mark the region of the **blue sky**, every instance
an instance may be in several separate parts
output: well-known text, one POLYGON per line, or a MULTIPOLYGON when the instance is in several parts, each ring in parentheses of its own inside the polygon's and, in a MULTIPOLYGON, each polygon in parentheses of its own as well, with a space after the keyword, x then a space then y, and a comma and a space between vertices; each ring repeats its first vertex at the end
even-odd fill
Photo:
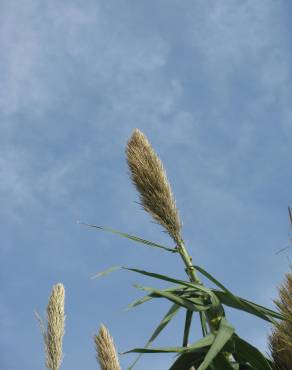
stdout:
MULTIPOLYGON (((130 181, 124 153, 125 145, 135 127, 145 133, 165 165, 183 222, 183 236, 196 264, 201 265, 237 294, 271 307, 277 295, 277 289, 289 267, 285 253, 275 255, 276 251, 290 243, 287 205, 292 204, 291 141, 292 128, 291 117, 291 3, 287 1, 259 0, 189 1, 70 1, 2 0, 0 4, 0 84, 0 174, 1 219, 0 274, 1 293, 0 314, 0 366, 6 370, 45 368, 42 338, 34 314, 35 310, 43 314, 52 285, 62 281, 66 290, 66 329, 62 370, 97 368, 92 337, 102 322, 110 329, 120 352, 143 345, 168 307, 168 303, 155 301, 128 312, 123 308, 142 294, 132 287, 133 282, 152 286, 155 282, 132 273, 118 272, 99 280, 90 280, 91 275, 112 265, 125 265, 184 277, 182 265, 176 256, 150 249, 112 235, 88 229, 77 224, 77 220, 111 227, 171 246, 171 240, 136 204, 137 194, 130 181)), ((227 310, 228 317, 239 334, 265 351, 269 325, 246 315, 227 310)), ((180 314, 156 345, 177 345, 181 343, 183 318, 180 314)), ((172 355, 149 355, 142 359, 136 369, 166 369, 174 359, 172 355)), ((121 362, 124 370, 134 356, 122 356, 121 362)), ((195 322, 192 339, 199 337, 199 325, 195 322)))

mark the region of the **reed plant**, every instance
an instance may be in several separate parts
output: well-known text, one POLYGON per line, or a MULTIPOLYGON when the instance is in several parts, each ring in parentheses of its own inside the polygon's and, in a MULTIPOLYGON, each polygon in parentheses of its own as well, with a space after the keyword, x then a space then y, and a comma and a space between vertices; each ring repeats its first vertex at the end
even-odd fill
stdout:
POLYGON ((114 233, 149 247, 158 248, 166 252, 176 254, 183 262, 186 279, 181 279, 159 272, 152 272, 126 266, 112 267, 94 276, 102 276, 119 269, 130 271, 158 280, 173 284, 165 289, 160 289, 153 287, 136 286, 140 290, 144 291, 146 295, 129 305, 131 309, 155 298, 170 301, 170 307, 144 346, 132 349, 123 353, 138 353, 138 357, 128 369, 131 370, 136 364, 141 355, 147 353, 175 353, 177 357, 169 370, 188 370, 192 369, 203 370, 207 369, 212 370, 273 370, 273 361, 260 352, 257 348, 239 336, 225 315, 225 306, 246 312, 261 319, 274 324, 277 318, 281 322, 284 318, 283 313, 275 311, 238 296, 233 293, 202 267, 195 265, 182 237, 182 225, 173 194, 162 163, 146 137, 140 130, 135 129, 126 146, 126 155, 132 181, 139 194, 141 205, 168 234, 174 243, 173 247, 166 246, 123 232, 101 226, 86 224, 87 226, 114 233), (181 335, 181 342, 172 347, 153 347, 152 343, 167 326, 181 309, 186 312, 181 335), (189 337, 194 314, 198 315, 202 332, 202 338, 193 343, 189 343, 189 337), (215 288, 206 287, 202 282, 199 275, 203 276, 217 287, 215 288))

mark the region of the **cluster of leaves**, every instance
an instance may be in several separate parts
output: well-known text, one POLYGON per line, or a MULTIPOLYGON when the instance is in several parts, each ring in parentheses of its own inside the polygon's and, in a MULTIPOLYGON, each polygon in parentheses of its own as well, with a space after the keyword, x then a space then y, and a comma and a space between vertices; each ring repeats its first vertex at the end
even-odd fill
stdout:
MULTIPOLYGON (((201 284, 177 279, 173 277, 161 274, 128 267, 113 267, 95 276, 97 277, 105 275, 115 270, 122 269, 138 273, 156 279, 176 284, 162 290, 146 286, 134 285, 139 289, 146 292, 145 296, 131 304, 130 309, 155 298, 161 298, 171 302, 171 306, 143 348, 136 348, 123 353, 139 353, 138 357, 129 369, 131 370, 143 353, 177 353, 177 359, 169 370, 189 370, 192 366, 196 369, 201 370, 209 369, 214 370, 273 370, 273 362, 267 358, 256 348, 238 336, 233 328, 225 317, 224 306, 228 306, 251 314, 271 323, 275 323, 275 319, 284 319, 283 315, 253 302, 235 295, 209 273, 200 266, 192 266, 206 278, 218 287, 218 289, 208 288, 201 284), (185 321, 182 345, 177 347, 158 348, 150 347, 152 343, 177 314, 179 310, 185 310, 185 321), (203 338, 194 343, 188 344, 190 329, 194 312, 200 314, 203 338), (214 330, 208 331, 207 313, 214 318, 212 323, 214 330)), ((160 248, 176 254, 176 249, 169 248, 122 232, 93 225, 88 225, 102 230, 109 231, 135 241, 153 247, 160 248)))

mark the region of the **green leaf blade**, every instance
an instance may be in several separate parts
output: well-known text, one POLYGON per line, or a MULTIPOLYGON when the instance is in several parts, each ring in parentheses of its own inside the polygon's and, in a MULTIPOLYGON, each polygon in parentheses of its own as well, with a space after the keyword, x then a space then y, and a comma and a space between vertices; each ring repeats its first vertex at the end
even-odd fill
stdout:
POLYGON ((183 342, 183 347, 187 347, 188 346, 188 342, 190 330, 191 325, 192 321, 193 311, 187 310, 186 309, 185 325, 184 329, 183 342))
POLYGON ((202 363, 199 367, 198 370, 203 370, 207 369, 207 368, 222 349, 225 345, 231 338, 235 331, 233 327, 229 324, 227 320, 223 317, 221 320, 218 332, 217 333, 213 342, 202 363))
POLYGON ((222 303, 234 308, 247 312, 261 318, 266 321, 274 323, 272 317, 283 319, 283 316, 276 312, 257 304, 247 300, 239 297, 235 295, 209 273, 205 270, 199 266, 194 266, 196 269, 212 282, 223 290, 223 292, 213 289, 211 290, 215 293, 222 303))
POLYGON ((88 227, 94 228, 100 230, 101 230, 115 234, 136 242, 144 244, 151 247, 159 248, 165 250, 169 252, 176 253, 178 252, 178 250, 174 248, 169 248, 154 242, 143 239, 139 237, 135 236, 110 228, 99 226, 92 224, 83 223, 79 222, 79 223, 88 227))
POLYGON ((113 266, 109 268, 92 276, 92 279, 94 279, 102 277, 107 275, 111 273, 112 272, 119 270, 123 269, 122 268, 121 266, 113 266))
MULTIPOLYGON (((148 301, 153 299, 154 298, 150 295, 152 294, 149 294, 145 296, 136 300, 127 306, 127 310, 131 309, 140 305, 148 301)), ((163 291, 170 291, 170 292, 174 291, 178 291, 184 289, 185 289, 185 287, 181 285, 177 285, 179 286, 176 286, 164 289, 163 291)))
POLYGON ((273 370, 268 361, 267 360, 258 349, 242 339, 236 335, 234 335, 235 349, 235 354, 234 352, 235 358, 237 353, 238 353, 239 357, 243 359, 257 370, 273 370))
POLYGON ((277 312, 255 303, 247 300, 238 296, 237 295, 235 300, 234 297, 225 292, 214 289, 211 289, 217 296, 221 303, 233 308, 249 313, 262 319, 269 322, 274 323, 273 317, 279 319, 285 319, 281 314, 277 312))
POLYGON ((172 293, 161 290, 160 290, 153 288, 137 285, 134 286, 145 291, 150 291, 152 296, 164 297, 174 303, 191 311, 199 312, 201 311, 205 311, 210 308, 210 305, 206 305, 200 304, 201 305, 196 304, 189 300, 176 295, 172 293))
POLYGON ((141 274, 147 276, 152 277, 157 279, 174 283, 179 285, 183 285, 187 287, 193 288, 193 289, 203 293, 208 294, 212 296, 213 294, 212 290, 203 286, 202 284, 193 283, 191 282, 178 279, 165 275, 157 273, 149 272, 147 271, 134 268, 127 267, 123 267, 123 270, 124 269, 141 274))
MULTIPOLYGON (((180 308, 177 304, 173 304, 168 311, 161 321, 144 347, 144 349, 147 349, 150 345, 158 336, 170 322, 175 316, 178 312, 180 308)), ((141 357, 143 353, 141 351, 140 354, 135 360, 132 365, 127 369, 130 370, 134 367, 141 357)))
POLYGON ((186 349, 172 365, 169 370, 189 370, 192 365, 198 366, 204 358, 208 349, 212 344, 214 342, 215 336, 213 333, 210 333, 204 337, 188 347, 186 349))

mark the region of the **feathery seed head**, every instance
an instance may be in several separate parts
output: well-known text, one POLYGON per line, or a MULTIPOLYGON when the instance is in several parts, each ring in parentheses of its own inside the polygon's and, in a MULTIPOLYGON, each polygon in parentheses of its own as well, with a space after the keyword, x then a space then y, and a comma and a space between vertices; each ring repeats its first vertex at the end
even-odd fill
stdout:
POLYGON ((64 306, 65 290, 63 284, 59 283, 54 286, 53 287, 47 308, 47 331, 44 335, 45 339, 46 357, 46 365, 49 370, 58 370, 61 364, 63 355, 62 354, 62 340, 64 335, 65 317, 64 310, 64 306))
POLYGON ((102 370, 121 370, 119 363, 118 357, 116 351, 113 340, 111 337, 109 332, 105 326, 101 325, 98 335, 94 336, 94 340, 96 347, 96 357, 101 369, 102 370))
POLYGON ((131 173, 131 177, 134 184, 140 195, 140 200, 145 211, 151 214, 155 221, 164 227, 173 240, 178 244, 181 242, 181 224, 178 211, 175 202, 170 185, 167 178, 165 170, 161 161, 151 146, 145 135, 140 130, 135 129, 131 137, 128 142, 126 149, 127 161, 131 173))
POLYGON ((269 339, 269 346, 272 358, 276 369, 283 370, 290 370, 292 362, 292 274, 286 274, 286 278, 284 283, 279 289, 279 299, 274 301, 278 308, 281 314, 282 314, 287 318, 276 325, 268 339, 269 339))

